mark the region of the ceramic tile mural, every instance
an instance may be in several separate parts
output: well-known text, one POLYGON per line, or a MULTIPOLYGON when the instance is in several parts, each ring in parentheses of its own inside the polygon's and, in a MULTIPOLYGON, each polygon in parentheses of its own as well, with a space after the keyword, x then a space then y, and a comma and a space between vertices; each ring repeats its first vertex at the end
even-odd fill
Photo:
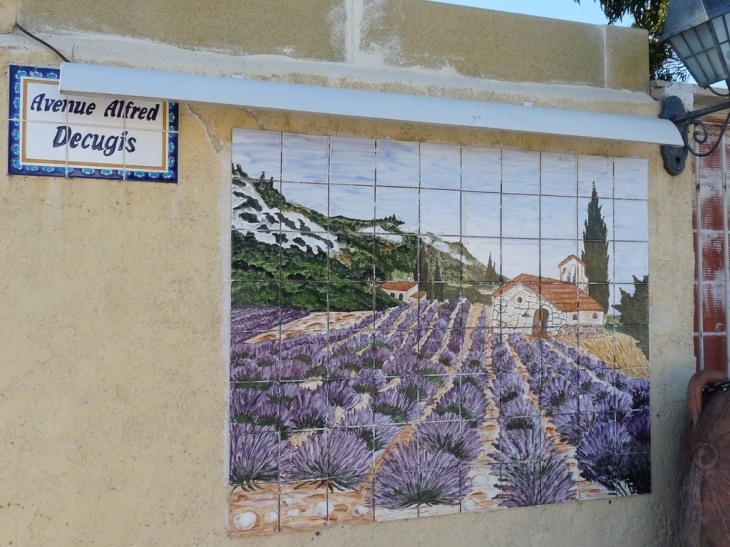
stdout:
POLYGON ((248 130, 233 131, 230 429, 230 530, 233 537, 322 527, 641 494, 650 491, 647 169, 646 161, 336 137, 304 136, 248 130))

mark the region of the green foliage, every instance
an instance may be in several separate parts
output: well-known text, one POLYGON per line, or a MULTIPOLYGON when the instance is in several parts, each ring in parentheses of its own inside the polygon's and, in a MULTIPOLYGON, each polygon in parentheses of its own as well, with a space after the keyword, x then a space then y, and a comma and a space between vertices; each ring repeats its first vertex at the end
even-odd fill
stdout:
MULTIPOLYGON (((235 282, 232 292, 234 305, 281 305, 288 308, 316 311, 328 309, 340 311, 349 311, 401 305, 401 301, 376 288, 381 282, 403 280, 423 272, 420 285, 430 299, 444 300, 452 296, 465 295, 473 302, 488 302, 491 298, 461 280, 480 283, 499 282, 500 278, 491 259, 488 268, 476 259, 461 243, 440 241, 443 246, 436 247, 413 234, 400 232, 402 222, 392 215, 369 221, 338 216, 330 217, 301 205, 287 201, 263 171, 257 179, 248 176, 240 166, 233 166, 233 193, 244 202, 234 209, 234 214, 254 225, 263 215, 270 226, 282 225, 293 230, 305 231, 305 224, 295 225, 287 212, 295 212, 324 228, 337 239, 338 252, 327 253, 308 245, 294 234, 270 232, 279 244, 262 243, 254 235, 232 231, 232 277, 235 282), (370 231, 376 226, 398 238, 379 236, 370 231), (258 198, 235 190, 247 186, 254 188, 258 198), (264 214, 261 202, 282 212, 264 214), (279 245, 285 240, 297 243, 289 248, 279 245)), ((333 249, 330 240, 317 233, 308 233, 308 237, 316 239, 333 249)), ((258 230, 267 231, 268 227, 263 223, 258 230)))
POLYGON ((649 334, 647 326, 649 323, 649 278, 647 274, 641 280, 633 276, 634 292, 633 296, 623 289, 620 289, 621 299, 619 304, 614 306, 621 314, 619 319, 621 326, 620 331, 637 340, 637 344, 648 358, 649 352, 649 334))
POLYGON ((585 272, 590 282, 589 293, 604 309, 608 310, 609 302, 608 269, 609 261, 607 235, 607 229, 594 182, 591 199, 588 205, 588 213, 583 232, 584 249, 580 258, 586 263, 585 272))
MULTIPOLYGON (((679 81, 687 81, 688 73, 668 44, 659 43, 658 39, 662 36, 666 20, 668 0, 593 0, 599 2, 609 24, 613 24, 627 16, 633 19, 632 27, 648 30, 649 36, 649 54, 650 78, 654 80, 679 81)), ((579 5, 581 0, 574 0, 579 5)))

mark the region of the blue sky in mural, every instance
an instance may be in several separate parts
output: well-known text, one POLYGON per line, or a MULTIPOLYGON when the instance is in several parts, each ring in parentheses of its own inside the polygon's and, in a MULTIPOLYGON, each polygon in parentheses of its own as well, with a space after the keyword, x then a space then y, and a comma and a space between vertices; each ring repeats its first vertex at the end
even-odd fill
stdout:
POLYGON ((510 150, 500 150, 465 147, 461 158, 459 147, 430 143, 416 143, 379 140, 376 159, 374 140, 346 138, 313 136, 250 131, 235 131, 233 139, 233 161, 254 177, 266 171, 266 177, 283 175, 282 189, 287 200, 326 214, 367 220, 394 215, 405 224, 401 229, 415 233, 430 233, 445 239, 463 236, 466 248, 485 264, 491 256, 508 278, 524 273, 553 277, 558 277, 557 265, 566 255, 581 254, 583 229, 594 184, 598 194, 609 241, 609 279, 615 283, 631 283, 634 275, 641 279, 648 271, 645 247, 649 236, 646 208, 648 174, 646 162, 628 159, 548 154, 510 150), (465 189, 482 191, 478 193, 458 191, 462 175, 465 189), (578 198, 575 186, 564 182, 577 177, 578 198), (335 184, 326 185, 328 169, 335 184), (499 194, 501 176, 503 193, 499 194))
MULTIPOLYGON (((431 0, 440 2, 487 9, 517 13, 596 24, 606 24, 606 19, 598 3, 591 0, 583 0, 579 6, 572 0, 554 0, 550 1, 542 0, 431 0)), ((631 20, 619 23, 625 26, 630 26, 631 20)))

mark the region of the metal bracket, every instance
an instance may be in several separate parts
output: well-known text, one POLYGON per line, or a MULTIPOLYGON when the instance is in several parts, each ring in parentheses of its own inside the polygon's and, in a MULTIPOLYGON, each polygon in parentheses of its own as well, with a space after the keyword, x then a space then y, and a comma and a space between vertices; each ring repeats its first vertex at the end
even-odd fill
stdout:
MULTIPOLYGON (((665 145, 661 145, 660 150, 664 163, 665 170, 674 177, 684 172, 688 155, 688 146, 681 147, 665 145)), ((666 119, 673 121, 684 117, 687 113, 683 103, 677 96, 669 96, 664 99, 662 109, 659 118, 666 119)), ((680 132, 684 133, 680 127, 680 132)))

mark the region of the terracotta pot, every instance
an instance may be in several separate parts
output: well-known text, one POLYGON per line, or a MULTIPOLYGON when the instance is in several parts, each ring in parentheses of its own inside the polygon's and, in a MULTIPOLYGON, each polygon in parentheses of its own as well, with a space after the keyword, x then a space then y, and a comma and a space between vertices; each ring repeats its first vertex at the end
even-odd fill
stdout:
POLYGON ((727 376, 717 371, 706 370, 696 373, 690 380, 687 391, 687 404, 690 420, 681 445, 681 469, 682 475, 681 492, 680 538, 684 547, 730 547, 730 391, 719 391, 706 396, 703 401, 703 390, 705 386, 727 382, 727 376))

